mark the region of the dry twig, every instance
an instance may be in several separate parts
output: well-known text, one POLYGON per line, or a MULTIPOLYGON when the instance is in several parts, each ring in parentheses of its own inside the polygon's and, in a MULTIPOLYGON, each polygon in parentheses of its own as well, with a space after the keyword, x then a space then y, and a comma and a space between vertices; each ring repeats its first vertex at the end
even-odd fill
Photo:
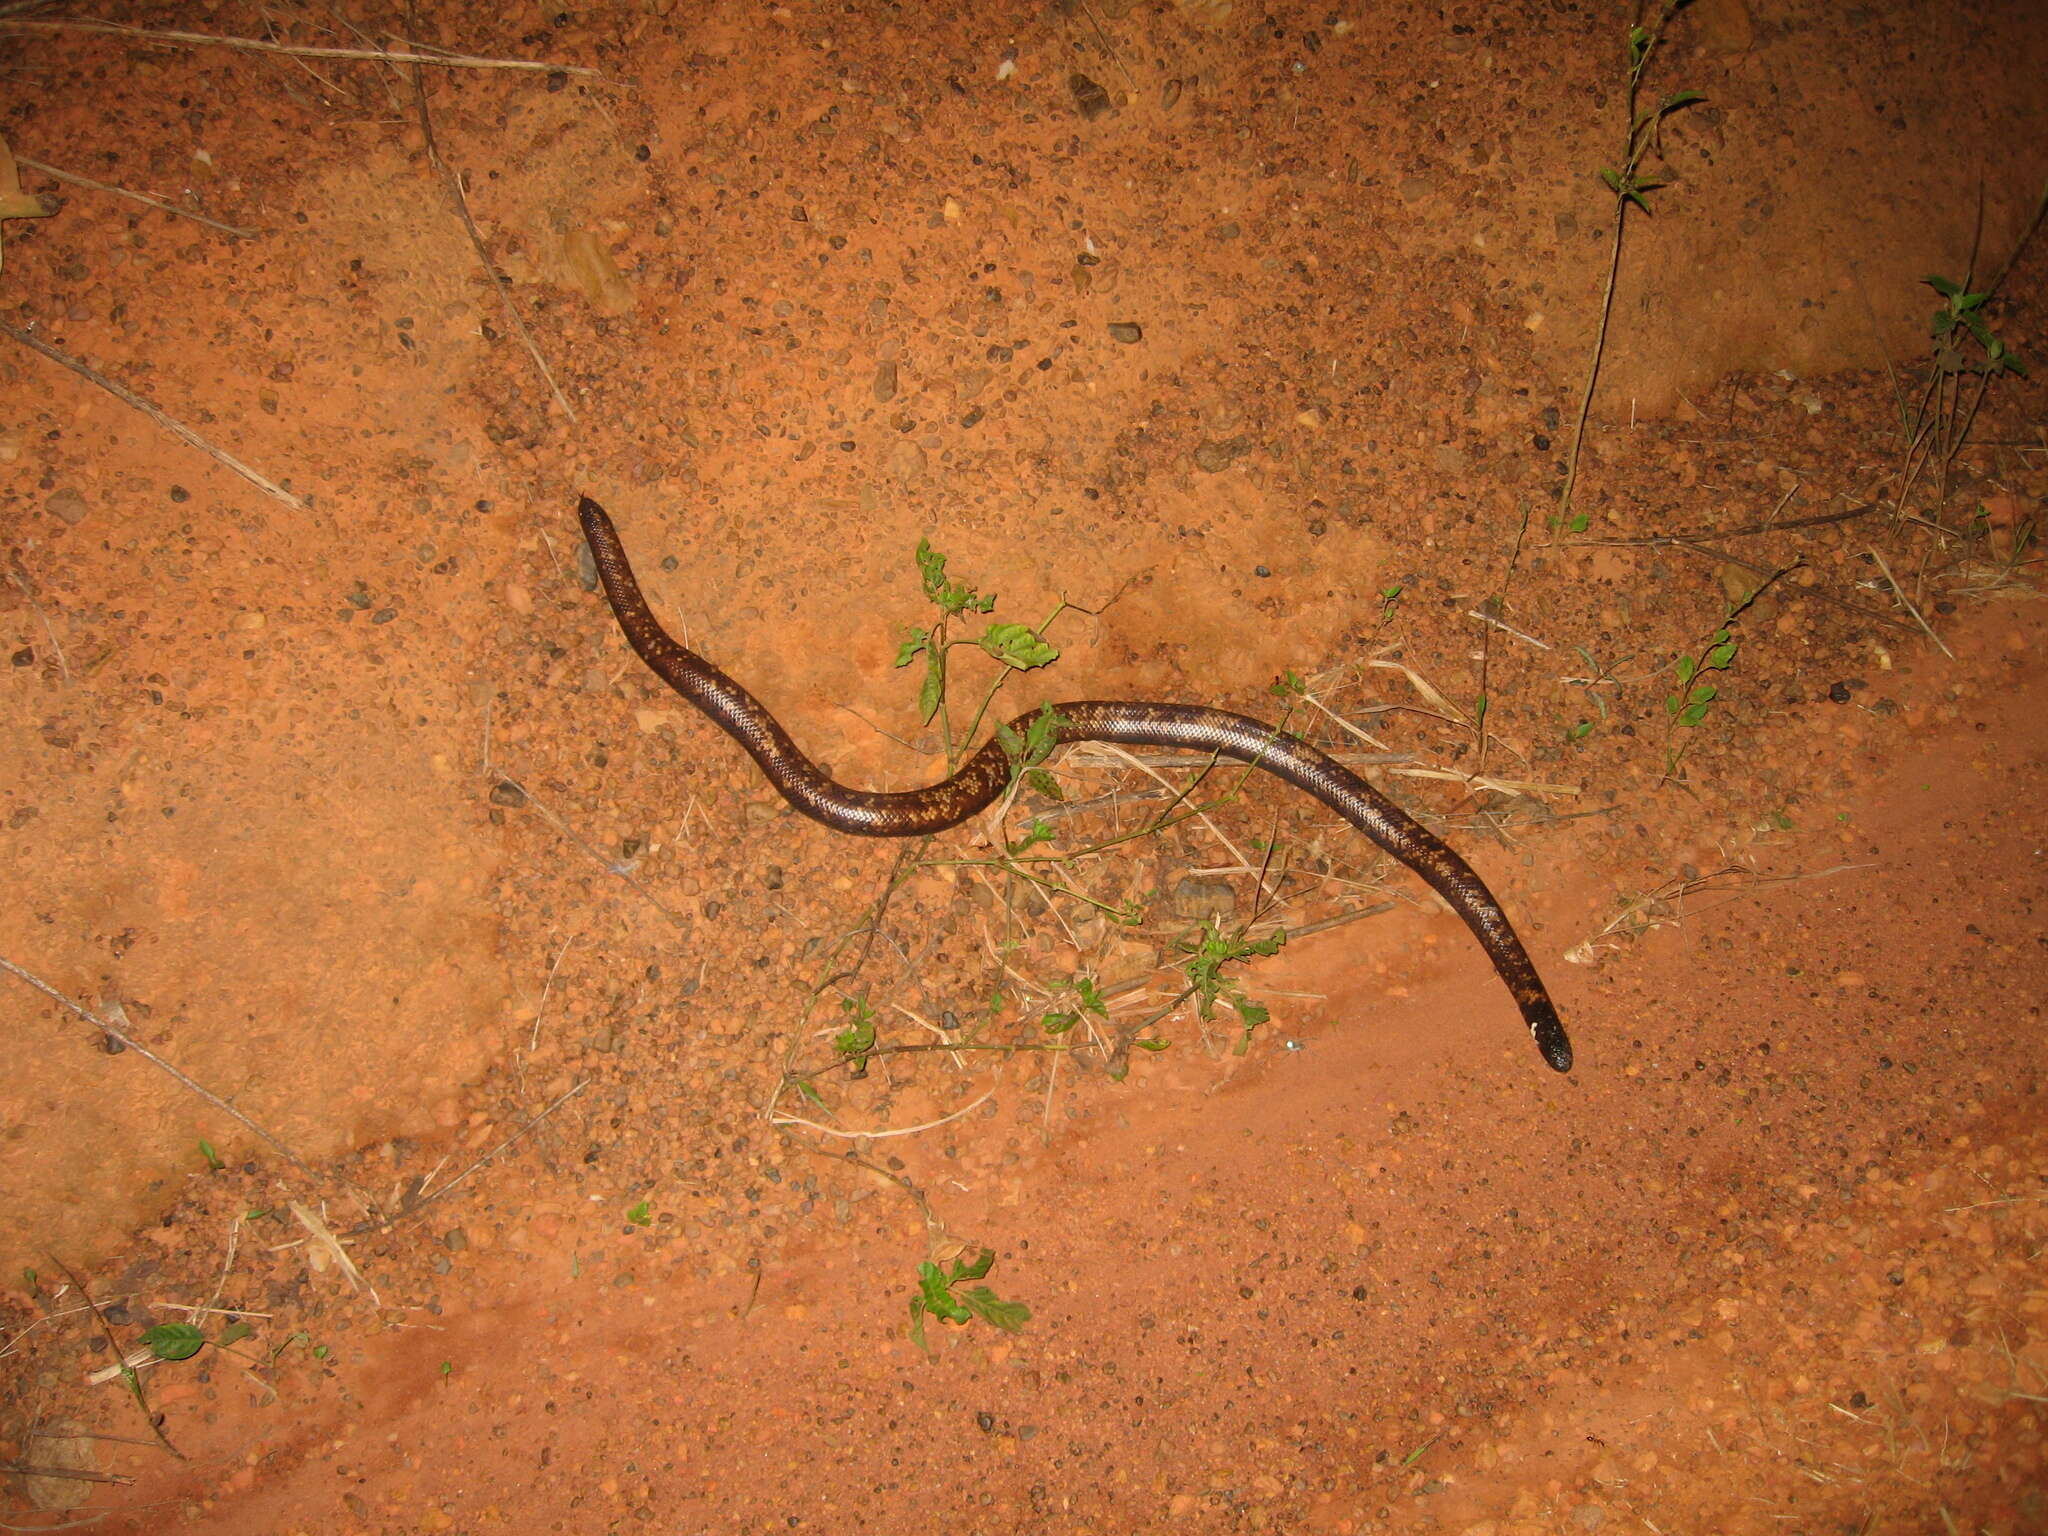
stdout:
POLYGON ((0 967, 47 995, 65 1008, 93 1025, 126 1049, 133 1051, 166 1073, 188 1090, 238 1122, 283 1156, 308 1177, 317 1177, 309 1164, 294 1151, 234 1106, 198 1083, 172 1064, 140 1043, 115 1023, 81 1004, 5 957, 0 957, 0 967))
POLYGON ((481 57, 436 51, 360 49, 290 45, 259 39, 167 29, 141 28, 91 19, 62 18, 46 20, 0 17, 0 30, 48 32, 79 31, 109 34, 141 40, 197 47, 210 47, 300 58, 321 58, 429 65, 437 67, 552 72, 598 78, 602 72, 586 67, 534 61, 481 57))
POLYGON ((137 394, 23 329, 0 321, 1 332, 109 392, 191 446, 195 447, 261 490, 295 510, 306 511, 306 503, 172 417, 137 394))
POLYGON ((577 421, 577 413, 561 390, 514 301, 508 281, 491 258, 469 208, 462 179, 441 154, 428 109, 421 66, 415 62, 412 77, 416 113, 430 161, 443 178, 452 201, 467 232, 480 265, 492 282, 505 312, 558 405, 570 421, 577 421))
POLYGON ((163 199, 96 180, 24 156, 16 155, 17 164, 64 182, 130 199, 236 237, 253 239, 261 232, 226 224, 179 207, 163 199))

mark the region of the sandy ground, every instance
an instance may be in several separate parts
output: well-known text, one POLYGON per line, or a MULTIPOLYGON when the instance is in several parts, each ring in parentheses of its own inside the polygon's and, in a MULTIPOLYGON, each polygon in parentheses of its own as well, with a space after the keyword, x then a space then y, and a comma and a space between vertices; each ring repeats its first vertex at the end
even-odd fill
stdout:
POLYGON ((1927 415, 1929 272, 1998 280, 1989 323, 2027 361, 2042 356, 2042 250, 2017 247, 2048 171, 2048 33, 2029 8, 1687 7, 1648 66, 1641 105, 1694 89, 1643 163, 1654 217, 1630 219, 1572 517, 1554 519, 1608 267, 1628 90, 1623 14, 1098 4, 1028 11, 650 5, 604 12, 122 8, 113 20, 324 48, 411 42, 546 65, 530 72, 239 51, 52 27, 48 6, 0 14, 0 129, 49 215, 0 220, 0 625, 4 1138, 0 1384, 9 1528, 314 1533, 488 1530, 1794 1532, 2044 1531, 2043 1114, 2044 688, 2032 537, 2048 487, 2040 384, 1998 375, 1947 463, 1909 449, 1900 409, 1927 415), (922 720, 904 635, 933 621, 913 555, 920 538, 1062 654, 1006 681, 999 713, 1057 696, 1189 700, 1277 717, 1345 753, 1481 869, 1530 945, 1579 1047, 1570 1076, 1547 1072, 1470 937, 1413 878, 1314 803, 1265 779, 1073 751, 1007 815, 913 846, 847 840, 794 817, 731 744, 638 665, 591 585, 573 513, 579 493, 610 505, 655 605, 850 783, 921 785, 967 742, 995 664, 958 650, 941 721, 922 720), (1184 963, 1204 926, 1289 942, 1226 973, 1269 1020, 1188 1004, 1184 963), (909 1334, 920 1269, 987 1254, 988 1315, 909 1334), (199 1353, 159 1361, 144 1332, 192 1324, 199 1353), (1681 670, 1726 648, 1690 726, 1681 670), (1056 863, 1005 858, 1035 820, 1056 863), (867 1012, 872 1055, 833 1046, 867 1012))

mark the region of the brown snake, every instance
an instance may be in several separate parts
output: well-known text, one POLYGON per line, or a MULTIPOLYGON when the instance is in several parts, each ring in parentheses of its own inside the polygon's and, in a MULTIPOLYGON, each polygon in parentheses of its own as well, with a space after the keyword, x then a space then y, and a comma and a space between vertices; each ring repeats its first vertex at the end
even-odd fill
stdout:
MULTIPOLYGON (((1081 701, 1057 704, 1057 742, 1092 741, 1209 753, 1262 768, 1313 796, 1423 878, 1465 920, 1508 987, 1546 1063, 1559 1072, 1571 1070, 1572 1047, 1541 979, 1497 900, 1463 858, 1358 776, 1315 748, 1256 719, 1202 706, 1118 701, 1081 701)), ((650 612, 606 510, 585 496, 578 515, 607 599, 631 646, 656 674, 746 749, 775 788, 798 810, 837 831, 866 836, 901 837, 934 833, 959 824, 997 800, 1013 781, 1013 760, 998 740, 991 738, 952 776, 926 788, 897 792, 865 791, 838 785, 806 756, 762 704, 723 672, 673 639, 650 612)), ((1018 738, 1025 736, 1038 710, 1011 723, 1018 738)))

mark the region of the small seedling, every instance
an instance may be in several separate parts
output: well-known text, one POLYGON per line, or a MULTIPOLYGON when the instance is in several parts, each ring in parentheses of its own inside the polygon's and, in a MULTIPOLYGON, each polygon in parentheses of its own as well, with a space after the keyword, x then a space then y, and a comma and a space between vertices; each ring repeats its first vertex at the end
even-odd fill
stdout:
POLYGON ((225 1165, 210 1142, 203 1138, 197 1141, 198 1149, 206 1163, 209 1171, 218 1172, 224 1169, 225 1165))
POLYGON ((841 999, 840 1008, 847 1021, 846 1027, 834 1037, 833 1047, 840 1057, 854 1061, 858 1070, 864 1069, 868 1055, 875 1048, 875 1014, 864 999, 841 999))
POLYGON ((1739 642, 1728 627, 1719 628, 1696 656, 1681 656, 1673 663, 1679 691, 1667 696, 1665 707, 1668 721, 1674 726, 1695 727, 1704 721, 1720 691, 1716 685, 1700 680, 1706 673, 1728 670, 1736 656, 1739 642))
POLYGON ((1382 625, 1390 621, 1404 590, 1403 584, 1395 583, 1381 588, 1378 594, 1382 603, 1380 618, 1382 625))
POLYGON ((1991 295, 1987 292, 1966 292, 1965 286, 1935 274, 1921 279, 1946 301, 1931 317, 1930 332, 1937 345, 1936 365, 1946 372, 1993 375, 2006 370, 2027 377, 2026 367, 1991 330, 1980 311, 1991 295), (1955 346, 1959 329, 1967 332, 1982 347, 1982 359, 1966 359, 1955 346))
POLYGON ((643 1200, 626 1209, 625 1218, 630 1224, 641 1227, 651 1226, 652 1219, 650 1202, 643 1200))
POLYGON ((935 1357, 925 1333, 924 1319, 927 1314, 954 1325, 964 1325, 976 1317, 1005 1332, 1019 1332, 1032 1314, 1024 1303, 1000 1300, 989 1286, 980 1285, 956 1291, 955 1287, 984 1278, 992 1267, 995 1256, 993 1249, 984 1248, 973 1262, 958 1257, 946 1268, 928 1260, 918 1265, 919 1293, 910 1299, 909 1337, 920 1349, 935 1357))
POLYGON ((1048 1035, 1061 1036, 1071 1030, 1080 1020, 1084 1011, 1107 1020, 1108 1007, 1093 976, 1082 974, 1075 977, 1073 986, 1079 1005, 1077 1010, 1047 1012, 1042 1016, 1041 1026, 1048 1035))
POLYGON ((1568 728, 1565 732, 1565 737, 1568 743, 1577 744, 1584 741, 1594 729, 1594 725, 1592 721, 1583 720, 1568 728))
POLYGON ((1566 474, 1551 527, 1559 532, 1583 533, 1588 525, 1587 514, 1571 509, 1590 406, 1600 372, 1612 312, 1628 211, 1632 207, 1648 215, 1647 193, 1668 184, 1668 178, 1654 178, 1643 173, 1649 156, 1661 153, 1661 130, 1668 116, 1705 98, 1695 90, 1672 91, 1647 108, 1638 106, 1645 71, 1663 38, 1665 26, 1686 0, 1665 0, 1650 25, 1632 24, 1627 35, 1627 68, 1625 96, 1629 118, 1621 167, 1603 166, 1598 174, 1614 196, 1614 223, 1599 319, 1566 460, 1566 474))
MULTIPOLYGON (((1179 947, 1188 958, 1181 962, 1197 1002, 1198 1015, 1205 1020, 1211 1018, 1218 1001, 1228 1004, 1239 1016, 1244 1030, 1233 1052, 1242 1056, 1249 1048, 1252 1031, 1270 1017, 1269 1010, 1247 998, 1234 979, 1223 974, 1224 967, 1250 957, 1274 955, 1285 944, 1286 930, 1278 930, 1257 941, 1223 933, 1212 923, 1205 923, 1200 938, 1180 941, 1179 947)), ((1140 1048, 1164 1049, 1164 1042, 1134 1041, 1140 1048)))

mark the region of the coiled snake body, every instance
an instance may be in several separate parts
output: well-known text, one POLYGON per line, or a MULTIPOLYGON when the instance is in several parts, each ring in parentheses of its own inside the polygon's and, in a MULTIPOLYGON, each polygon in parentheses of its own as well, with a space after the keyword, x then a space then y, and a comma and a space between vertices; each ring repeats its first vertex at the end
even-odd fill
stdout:
MULTIPOLYGON (((1217 754, 1269 772, 1316 798, 1422 877, 1465 920, 1509 989, 1546 1063, 1559 1072, 1569 1071, 1574 1057, 1565 1029, 1529 956, 1496 899, 1464 859, 1357 775, 1315 748, 1253 718, 1202 706, 1120 701, 1082 701, 1056 704, 1058 743, 1093 741, 1217 754)), ((823 773, 796 745, 767 709, 736 681, 668 635, 649 609, 606 510, 586 496, 579 504, 580 521, 608 602, 633 649, 658 676, 738 742, 794 808, 835 830, 858 835, 900 837, 938 832, 961 823, 994 802, 1011 783, 1013 762, 999 741, 991 738, 953 776, 926 788, 897 792, 863 791, 842 786, 823 773)), ((1018 737, 1025 735, 1038 711, 1012 722, 1018 737)))

